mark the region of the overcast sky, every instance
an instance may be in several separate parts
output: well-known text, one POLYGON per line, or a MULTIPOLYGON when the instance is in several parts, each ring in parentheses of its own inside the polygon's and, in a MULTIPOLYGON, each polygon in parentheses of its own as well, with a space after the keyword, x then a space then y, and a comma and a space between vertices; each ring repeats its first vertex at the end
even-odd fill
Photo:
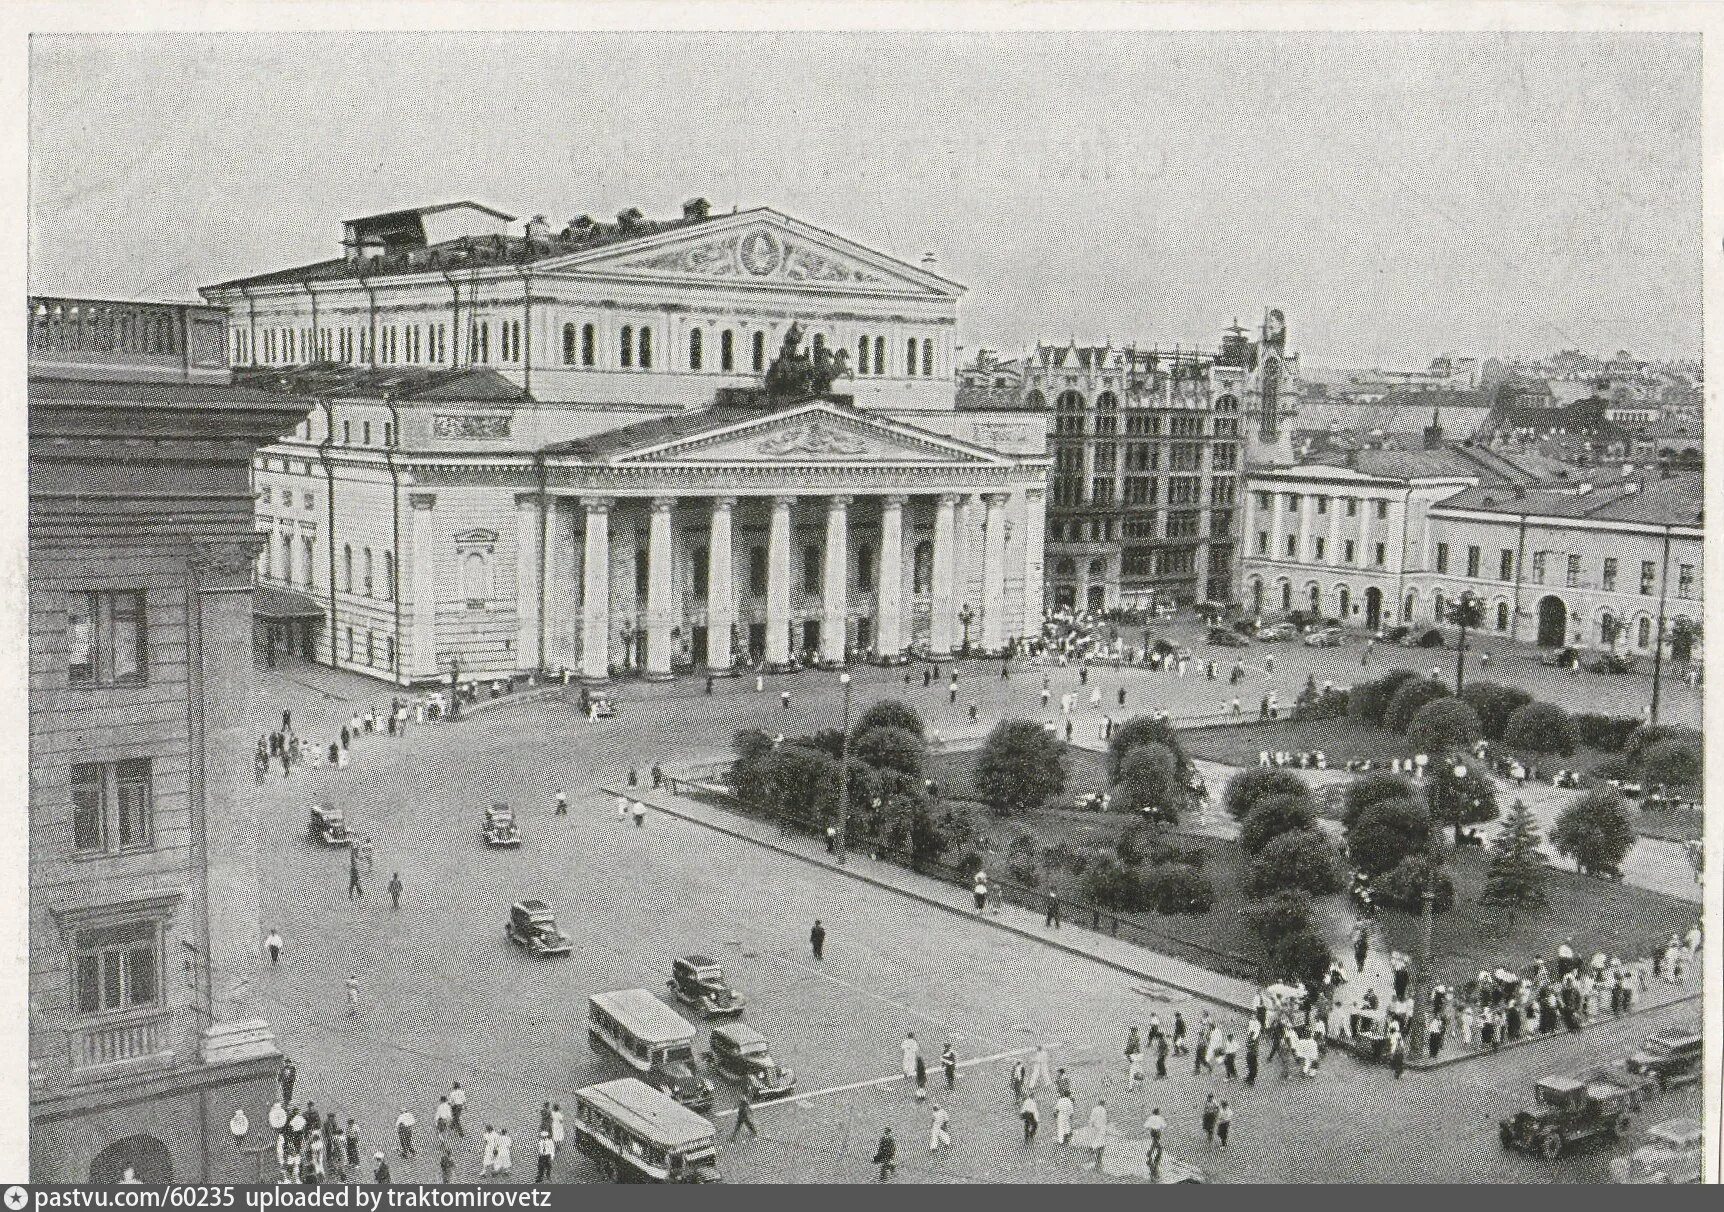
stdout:
POLYGON ((1644 356, 1699 357, 1701 314, 1700 41, 1664 36, 1124 34, 1120 35, 509 35, 37 37, 32 57, 32 291, 181 299, 209 282, 335 255, 343 217, 467 197, 521 216, 612 215, 629 205, 663 217, 696 195, 723 209, 768 205, 910 261, 932 250, 943 273, 967 284, 959 340, 1016 352, 1037 338, 1211 344, 1236 316, 1249 325, 1270 305, 1286 310, 1291 346, 1317 365, 1422 365, 1434 354, 1628 349, 1644 356))

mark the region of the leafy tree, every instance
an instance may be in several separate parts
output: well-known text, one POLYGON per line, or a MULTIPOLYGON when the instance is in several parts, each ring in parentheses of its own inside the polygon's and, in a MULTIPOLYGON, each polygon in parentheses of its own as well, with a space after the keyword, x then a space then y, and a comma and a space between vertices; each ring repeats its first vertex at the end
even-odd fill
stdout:
POLYGON ((1703 628, 1700 622, 1685 616, 1681 616, 1672 621, 1669 631, 1670 656, 1677 661, 1684 662, 1691 659, 1694 647, 1701 639, 1703 628))
POLYGON ((1177 823, 1186 787, 1179 773, 1177 758, 1167 746, 1157 741, 1147 741, 1127 751, 1120 765, 1119 779, 1113 790, 1113 805, 1120 811, 1145 812, 1159 822, 1177 823))
POLYGON ((1396 689, 1383 715, 1383 726, 1397 732, 1406 733, 1413 719, 1421 709, 1431 702, 1452 696, 1452 692, 1446 684, 1433 678, 1426 677, 1408 680, 1396 689))
POLYGON ((850 752, 873 768, 896 771, 914 779, 921 779, 926 755, 926 743, 920 735, 896 726, 883 724, 874 726, 854 734, 850 752))
POLYGON ((1067 773, 1066 756, 1062 745, 1038 724, 1027 720, 1002 720, 992 729, 977 757, 974 769, 974 781, 981 799, 998 815, 1005 816, 1038 809, 1063 789, 1067 773))
POLYGON ((919 714, 904 702, 896 699, 886 699, 875 702, 863 710, 853 723, 852 736, 856 737, 872 728, 884 726, 905 730, 920 738, 925 737, 925 728, 919 714))
POLYGON ((1665 741, 1674 740, 1698 747, 1703 747, 1703 738, 1699 729, 1678 725, 1663 724, 1659 725, 1642 724, 1631 733, 1624 748, 1624 755, 1632 766, 1637 768, 1642 764, 1648 750, 1665 741))
POLYGON ((839 729, 822 729, 805 736, 794 738, 789 744, 817 750, 837 759, 843 755, 845 744, 845 734, 839 729))
POLYGON ((1110 783, 1119 781, 1125 755, 1139 746, 1148 743, 1157 743, 1166 747, 1173 755, 1182 778, 1189 777, 1192 768, 1190 759, 1178 737, 1177 730, 1168 722, 1146 714, 1131 718, 1117 727, 1108 745, 1107 770, 1110 783))
POLYGON ((1182 864, 1175 863, 1150 867, 1141 877, 1144 896, 1156 911, 1163 914, 1203 914, 1209 912, 1215 902, 1215 891, 1212 883, 1199 869, 1182 864))
POLYGON ((1519 688, 1488 681, 1469 682, 1464 688, 1461 697, 1477 713, 1483 736, 1492 741, 1501 740, 1509 719, 1515 710, 1533 701, 1531 694, 1519 688))
POLYGON ((1406 682, 1417 679, 1418 675, 1414 670, 1403 668, 1388 670, 1379 678, 1356 685, 1351 692, 1348 705, 1349 714, 1354 718, 1376 725, 1383 724, 1385 713, 1396 691, 1406 682))
POLYGON ((1344 795, 1343 822, 1349 830, 1365 809, 1386 800, 1415 800, 1416 793, 1410 781, 1402 776, 1384 772, 1372 772, 1360 776, 1347 784, 1344 795))
POLYGON ((1445 870, 1427 854, 1416 854, 1404 858, 1390 871, 1372 884, 1375 901, 1380 905, 1411 912, 1422 912, 1424 892, 1428 886, 1433 892, 1433 912, 1448 912, 1454 906, 1455 890, 1453 882, 1445 870))
POLYGON ((1243 820, 1257 802, 1267 797, 1288 795, 1310 799, 1310 789, 1303 779, 1291 770, 1274 767, 1253 767, 1238 772, 1229 779, 1224 795, 1225 808, 1235 819, 1243 820))
POLYGON ((1085 900, 1098 907, 1112 911, 1134 913, 1147 911, 1152 907, 1143 881, 1137 873, 1125 867, 1110 856, 1104 856, 1091 863, 1083 876, 1080 887, 1085 900))
POLYGON ((744 761, 755 760, 773 749, 774 745, 772 736, 763 730, 751 728, 739 730, 734 736, 733 747, 739 760, 744 761))
POLYGON ((1248 904, 1243 911, 1247 926, 1259 940, 1267 951, 1272 953, 1280 940, 1311 925, 1313 908, 1310 896, 1302 890, 1284 890, 1248 904))
POLYGON ((1422 805, 1412 800, 1385 800, 1372 805, 1361 812, 1346 832, 1348 851, 1354 867, 1374 879, 1390 871, 1406 857, 1426 852, 1430 844, 1432 825, 1429 814, 1422 805))
POLYGON ((1316 830, 1300 830, 1280 835, 1269 842, 1253 861, 1247 881, 1247 890, 1251 896, 1266 897, 1280 891, 1299 890, 1315 896, 1332 894, 1341 890, 1345 882, 1341 863, 1335 848, 1321 832, 1316 830))
POLYGON ((1699 788, 1703 777, 1703 752, 1699 745, 1672 738, 1655 743, 1644 750, 1640 765, 1643 780, 1650 785, 1684 789, 1699 788))
POLYGON ((1309 796, 1276 795, 1260 798, 1240 825, 1240 845, 1248 855, 1255 856, 1273 839, 1285 833, 1316 828, 1316 819, 1311 809, 1309 796))
POLYGON ((1566 756, 1574 751, 1576 737, 1573 723, 1567 712, 1552 704, 1536 701, 1520 707, 1511 715, 1503 735, 1503 742, 1512 749, 1542 755, 1552 754, 1566 756))
POLYGON ((1462 700, 1450 696, 1429 702, 1414 715, 1407 729, 1408 742, 1416 752, 1437 755, 1466 751, 1482 734, 1482 727, 1476 711, 1462 700))
POLYGON ((1575 860, 1581 872, 1612 875, 1619 873, 1621 861, 1636 840, 1636 832, 1622 796, 1615 788, 1606 786, 1594 789, 1579 797, 1561 812, 1552 831, 1551 839, 1558 852, 1575 860))
POLYGON ((1312 990, 1319 986, 1333 963, 1333 955, 1324 936, 1313 928, 1307 927, 1283 937, 1271 951, 1271 963, 1276 973, 1283 978, 1300 981, 1312 990))
POLYGON ((1541 851, 1539 830, 1530 812, 1522 801, 1516 799, 1503 829, 1492 845, 1493 852, 1480 900, 1482 904, 1501 906, 1509 910, 1538 908, 1545 903, 1544 887, 1545 865, 1541 851))
POLYGON ((1451 827, 1456 845, 1460 844, 1463 826, 1488 823, 1499 816, 1495 783, 1486 773, 1469 765, 1466 775, 1456 779, 1449 764, 1443 763, 1437 768, 1434 779, 1427 788, 1426 799, 1434 825, 1451 827))

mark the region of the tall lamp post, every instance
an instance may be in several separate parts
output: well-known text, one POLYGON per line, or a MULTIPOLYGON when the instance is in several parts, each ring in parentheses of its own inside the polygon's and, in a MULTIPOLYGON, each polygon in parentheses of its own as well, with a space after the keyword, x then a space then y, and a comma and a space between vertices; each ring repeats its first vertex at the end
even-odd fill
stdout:
POLYGON ((845 865, 847 857, 848 760, 852 693, 852 678, 849 671, 841 672, 839 679, 843 694, 842 730, 836 851, 838 865, 845 865))
POLYGON ((1462 693, 1464 682, 1464 663, 1468 628, 1480 627, 1483 617, 1483 601, 1469 589, 1461 595, 1452 608, 1451 617, 1458 627, 1459 631, 1455 675, 1455 692, 1457 697, 1462 693))
POLYGON ((1667 523, 1664 529, 1662 564, 1660 578, 1659 605, 1654 651, 1654 661, 1653 680, 1648 722, 1653 725, 1658 724, 1662 675, 1663 653, 1666 619, 1668 570, 1671 540, 1671 527, 1667 523))
MULTIPOLYGON (((1428 1056, 1429 1048, 1428 1024, 1432 1015, 1433 998, 1432 955, 1434 948, 1434 903, 1436 892, 1435 883, 1438 872, 1436 857, 1437 843, 1433 837, 1428 847, 1426 876, 1421 893, 1422 918, 1421 951, 1419 961, 1414 1031, 1422 1051, 1428 1056)), ((1468 775, 1468 769, 1463 763, 1456 763, 1451 772, 1456 782, 1455 794, 1460 794, 1460 785, 1468 775)))
POLYGON ((975 613, 969 604, 965 602, 958 616, 963 630, 962 639, 961 655, 967 658, 970 650, 970 629, 975 617, 975 613))
POLYGON ((460 717, 461 703, 459 686, 460 666, 458 657, 451 657, 450 684, 450 716, 455 719, 460 717))

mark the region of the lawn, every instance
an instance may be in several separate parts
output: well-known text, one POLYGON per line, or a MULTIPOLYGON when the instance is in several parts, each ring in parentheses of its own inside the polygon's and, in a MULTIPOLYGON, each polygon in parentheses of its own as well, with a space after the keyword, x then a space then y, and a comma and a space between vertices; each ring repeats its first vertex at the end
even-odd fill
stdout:
MULTIPOLYGON (((973 770, 978 750, 940 752, 930 754, 926 762, 927 775, 934 779, 942 796, 951 799, 979 802, 973 779, 973 770)), ((1066 789, 1061 798, 1062 803, 1070 804, 1079 796, 1103 789, 1106 784, 1105 754, 1066 745, 1067 765, 1066 789)))
POLYGON ((1180 737, 1191 756, 1233 766, 1257 766, 1260 752, 1324 752, 1330 769, 1343 768, 1350 759, 1365 758, 1386 762, 1390 757, 1403 756, 1407 748, 1405 738, 1390 730, 1347 717, 1305 720, 1287 719, 1181 730, 1180 737))

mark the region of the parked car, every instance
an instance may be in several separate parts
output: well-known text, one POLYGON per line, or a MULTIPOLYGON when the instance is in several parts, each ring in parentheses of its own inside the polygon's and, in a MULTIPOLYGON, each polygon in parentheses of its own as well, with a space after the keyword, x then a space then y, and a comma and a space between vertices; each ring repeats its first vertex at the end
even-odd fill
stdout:
POLYGON ((1564 647, 1560 649, 1547 651, 1540 655, 1540 664, 1547 667, 1567 668, 1573 665, 1578 658, 1576 650, 1571 647, 1564 647))
POLYGON ((746 1000, 727 986, 722 968, 714 958, 697 953, 677 958, 673 963, 672 977, 666 982, 678 1000, 698 1010, 706 1017, 720 1017, 741 1015, 746 1000))
POLYGON ((354 839, 346 823, 343 810, 325 803, 318 803, 311 806, 309 832, 312 839, 324 845, 343 846, 351 845, 354 839))
POLYGON ((1282 642, 1292 640, 1297 634, 1297 628, 1290 622, 1282 622, 1265 626, 1258 630, 1257 637, 1261 642, 1282 642))
POLYGON ((752 1101, 786 1096, 795 1088, 795 1072, 775 1062, 765 1037, 748 1025, 735 1021, 717 1026, 711 1029, 707 1062, 718 1073, 744 1086, 752 1101))
POLYGON ((535 956, 566 956, 572 953, 572 941, 558 928, 553 910, 545 901, 527 898, 512 905, 509 918, 505 925, 505 935, 509 940, 535 956))
POLYGON ((1661 1089, 1695 1083, 1701 1080, 1703 1073, 1703 1036, 1699 1030, 1673 1030, 1656 1034, 1646 1039, 1638 1050, 1625 1060, 1624 1066, 1630 1073, 1647 1075, 1653 1078, 1661 1089))
POLYGON ((1698 1184, 1702 1178, 1701 1147, 1705 1132, 1699 1121, 1689 1118, 1677 1118, 1654 1126, 1648 1130, 1646 1141, 1628 1156, 1615 1158, 1609 1163, 1612 1182, 1628 1184, 1698 1184))
POLYGON ((616 717, 618 713, 613 699, 604 695, 594 695, 590 701, 590 715, 596 719, 607 719, 616 717))
POLYGON ((1623 1137, 1631 1130, 1631 1091, 1607 1082, 1587 1082, 1577 1077, 1557 1077, 1540 1080, 1535 1087, 1534 1105, 1498 1122, 1500 1138, 1505 1148, 1536 1152, 1548 1160, 1555 1160, 1571 1143, 1597 1136, 1623 1137))
POLYGON ((1233 629, 1219 626, 1213 626, 1208 629, 1206 640, 1210 645, 1226 647, 1245 647, 1249 645, 1249 641, 1246 636, 1233 629))
POLYGON ((1322 627, 1307 633, 1303 638, 1303 645, 1311 647, 1333 647, 1340 646, 1343 641, 1343 634, 1339 627, 1322 627))
POLYGON ((1375 638, 1378 642, 1388 644, 1405 644, 1412 631, 1411 626, 1401 625, 1379 627, 1375 634, 1375 638))
POLYGON ((484 843, 491 847, 509 848, 520 847, 521 837, 511 806, 503 803, 493 803, 485 809, 481 833, 484 843))

